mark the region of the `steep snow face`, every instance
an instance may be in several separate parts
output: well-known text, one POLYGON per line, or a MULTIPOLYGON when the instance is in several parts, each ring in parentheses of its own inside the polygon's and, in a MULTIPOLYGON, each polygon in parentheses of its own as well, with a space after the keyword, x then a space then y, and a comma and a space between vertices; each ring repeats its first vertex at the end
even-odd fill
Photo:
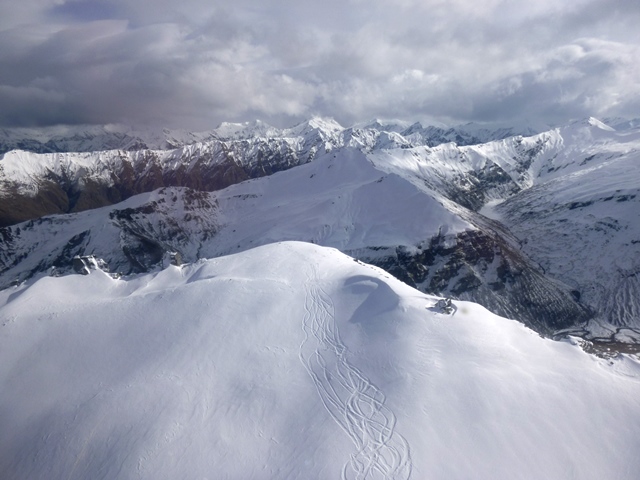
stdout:
POLYGON ((116 478, 170 479, 181 478, 340 478, 447 479, 456 478, 533 479, 574 477, 584 479, 618 478, 632 480, 639 469, 640 363, 626 356, 607 361, 587 355, 576 344, 546 340, 518 323, 494 316, 474 303, 454 302, 450 315, 435 307, 438 299, 414 290, 378 269, 354 261, 335 250, 302 243, 282 243, 118 281, 97 270, 87 276, 47 277, 0 293, 0 409, 4 423, 0 433, 0 477, 5 478, 116 478))
POLYGON ((343 149, 338 152, 327 154, 310 164, 273 176, 232 186, 215 196, 222 212, 221 221, 225 227, 215 242, 224 246, 239 243, 240 248, 247 248, 254 244, 281 240, 287 238, 297 238, 349 251, 370 247, 394 247, 398 245, 410 245, 421 239, 430 238, 446 225, 453 234, 472 228, 471 224, 443 206, 436 194, 428 195, 397 175, 387 174, 377 169, 361 151, 354 149, 343 149))

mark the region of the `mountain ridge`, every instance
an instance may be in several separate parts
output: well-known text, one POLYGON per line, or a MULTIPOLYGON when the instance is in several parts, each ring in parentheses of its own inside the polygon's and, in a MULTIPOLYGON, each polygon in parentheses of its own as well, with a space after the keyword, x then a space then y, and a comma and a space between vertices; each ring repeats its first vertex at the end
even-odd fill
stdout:
POLYGON ((252 137, 251 129, 265 125, 238 126, 235 139, 200 143, 169 151, 113 152, 39 155, 15 152, 3 155, 0 189, 5 213, 28 212, 34 220, 1 228, 3 286, 69 262, 69 255, 117 256, 112 267, 125 273, 156 268, 166 251, 178 251, 187 261, 244 250, 268 241, 303 240, 334 246, 361 260, 381 266, 409 284, 427 292, 478 301, 501 314, 520 319, 548 336, 559 330, 578 332, 582 335, 640 342, 640 287, 634 283, 636 267, 625 258, 639 258, 640 221, 632 221, 640 194, 634 168, 640 148, 640 132, 634 128, 617 132, 600 121, 590 118, 529 137, 516 136, 477 145, 409 146, 399 133, 368 130, 341 130, 336 123, 316 118, 270 137, 252 137), (103 207, 102 222, 116 227, 110 246, 99 251, 95 245, 96 226, 75 231, 43 250, 48 235, 76 221, 77 216, 43 217, 38 204, 59 201, 58 211, 92 211, 95 206, 103 207), (425 211, 445 212, 449 219, 426 224, 421 234, 414 224, 426 221, 411 205, 428 201, 425 211), (116 205, 130 196, 164 188, 135 207, 116 205), (394 241, 379 241, 395 219, 399 220, 394 241), (594 259, 609 255, 619 260, 603 266, 594 259), (267 195, 263 192, 284 178, 291 179, 267 195), (621 304, 607 301, 621 287, 621 304), (365 170, 369 187, 356 188, 365 170), (593 269, 607 273, 594 282, 590 273, 593 269), (249 228, 247 234, 233 218, 236 214, 249 228), (14 172, 26 181, 10 183, 14 172), (344 177, 325 174, 332 168, 344 177), (337 185, 350 203, 339 197, 337 185), (375 215, 367 204, 378 205, 375 215), (285 230, 272 229, 278 225, 289 225, 285 230), (405 199, 402 206, 391 199, 405 199), (466 226, 445 231, 455 224, 466 226), (570 247, 581 244, 580 252, 570 247), (602 250, 594 254, 593 244, 602 250))

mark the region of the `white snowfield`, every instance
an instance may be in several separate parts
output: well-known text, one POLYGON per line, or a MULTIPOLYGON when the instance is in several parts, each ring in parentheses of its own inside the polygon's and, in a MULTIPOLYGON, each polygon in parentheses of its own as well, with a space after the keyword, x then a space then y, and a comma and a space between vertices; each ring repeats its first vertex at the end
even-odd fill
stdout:
POLYGON ((637 479, 640 471, 640 363, 626 355, 607 361, 585 354, 577 344, 544 339, 517 322, 495 316, 476 304, 456 302, 453 314, 444 314, 435 307, 437 299, 406 286, 379 269, 355 261, 336 250, 298 242, 284 242, 119 281, 98 270, 87 276, 48 277, 0 292, 0 476, 3 480, 44 479, 445 479, 637 479))

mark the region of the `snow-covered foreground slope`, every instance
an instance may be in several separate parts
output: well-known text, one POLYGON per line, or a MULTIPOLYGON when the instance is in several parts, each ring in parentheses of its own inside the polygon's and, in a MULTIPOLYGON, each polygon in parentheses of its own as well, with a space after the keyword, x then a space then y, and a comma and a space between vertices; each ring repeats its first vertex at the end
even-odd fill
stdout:
POLYGON ((3 479, 174 478, 331 479, 339 478, 444 479, 490 478, 495 479, 635 479, 640 468, 640 404, 640 363, 626 356, 608 362, 586 354, 576 345, 544 339, 516 322, 494 316, 478 305, 456 301, 453 315, 435 309, 436 298, 418 292, 376 268, 356 262, 337 251, 309 244, 286 242, 118 281, 97 270, 88 276, 44 277, 33 284, 0 291, 0 475, 3 479))

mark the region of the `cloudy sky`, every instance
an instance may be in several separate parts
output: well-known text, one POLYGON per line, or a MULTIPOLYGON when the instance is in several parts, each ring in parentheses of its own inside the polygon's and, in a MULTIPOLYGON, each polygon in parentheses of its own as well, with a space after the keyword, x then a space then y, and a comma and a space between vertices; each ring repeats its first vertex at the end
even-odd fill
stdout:
POLYGON ((283 127, 314 115, 331 116, 344 125, 373 118, 398 118, 456 123, 471 121, 559 123, 586 115, 640 117, 640 1, 631 0, 305 0, 24 0, 0 2, 0 126, 30 126, 119 123, 207 130, 221 122, 260 119, 283 127))

